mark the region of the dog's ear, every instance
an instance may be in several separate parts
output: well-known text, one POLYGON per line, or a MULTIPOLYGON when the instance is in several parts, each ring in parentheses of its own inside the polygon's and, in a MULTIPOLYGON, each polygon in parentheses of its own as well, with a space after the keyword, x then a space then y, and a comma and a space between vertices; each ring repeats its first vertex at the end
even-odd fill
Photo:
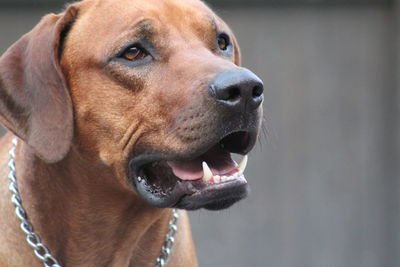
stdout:
POLYGON ((53 14, 45 16, 33 30, 25 35, 6 51, 0 59, 0 122, 34 149, 38 156, 50 163, 59 161, 68 153, 73 135, 73 113, 70 95, 60 65, 60 59, 63 39, 77 15, 77 9, 72 6, 65 12, 58 15, 53 14))

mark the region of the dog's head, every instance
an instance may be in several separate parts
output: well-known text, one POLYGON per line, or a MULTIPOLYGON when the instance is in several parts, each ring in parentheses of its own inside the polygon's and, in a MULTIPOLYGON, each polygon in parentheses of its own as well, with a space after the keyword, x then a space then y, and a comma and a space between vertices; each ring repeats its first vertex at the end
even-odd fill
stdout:
POLYGON ((70 6, 63 14, 46 16, 33 30, 7 51, 0 61, 0 106, 1 120, 6 126, 29 144, 44 161, 51 162, 60 161, 68 152, 72 143, 85 159, 93 163, 109 166, 121 186, 132 188, 148 202, 158 207, 164 207, 221 209, 228 207, 247 195, 248 186, 243 174, 247 156, 239 166, 231 158, 231 153, 246 155, 254 146, 259 131, 262 113, 263 85, 260 79, 250 71, 241 67, 239 47, 233 34, 226 24, 207 7, 197 0, 87 0, 70 6))

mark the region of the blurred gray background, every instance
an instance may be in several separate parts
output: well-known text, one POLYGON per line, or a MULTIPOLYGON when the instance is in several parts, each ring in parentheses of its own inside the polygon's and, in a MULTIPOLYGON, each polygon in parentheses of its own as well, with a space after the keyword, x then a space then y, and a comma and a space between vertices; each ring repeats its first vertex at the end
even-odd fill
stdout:
MULTIPOLYGON (((219 212, 202 211, 190 212, 200 266, 267 267, 400 267, 400 93, 399 89, 400 43, 400 10, 394 2, 387 1, 325 0, 268 0, 215 0, 210 3, 232 27, 237 36, 243 52, 243 65, 251 69, 264 79, 266 86, 264 106, 267 134, 262 137, 258 146, 250 155, 249 167, 245 172, 252 189, 251 196, 228 210, 219 212)), ((59 1, 41 0, 0 0, 0 53, 36 24, 42 15, 50 11, 57 12, 63 4, 59 1)))

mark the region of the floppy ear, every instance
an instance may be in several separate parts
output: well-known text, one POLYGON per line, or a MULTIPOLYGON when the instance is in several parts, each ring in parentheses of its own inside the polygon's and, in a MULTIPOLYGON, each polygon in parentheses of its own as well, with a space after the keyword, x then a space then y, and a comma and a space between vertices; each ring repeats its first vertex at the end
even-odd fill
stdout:
POLYGON ((66 155, 69 150, 73 134, 73 115, 71 99, 67 87, 59 62, 61 54, 63 37, 71 26, 78 11, 72 5, 66 12, 59 15, 46 15, 33 30, 25 35, 6 51, 0 59, 0 122, 20 138, 29 144, 42 159, 50 163, 59 161, 66 155))

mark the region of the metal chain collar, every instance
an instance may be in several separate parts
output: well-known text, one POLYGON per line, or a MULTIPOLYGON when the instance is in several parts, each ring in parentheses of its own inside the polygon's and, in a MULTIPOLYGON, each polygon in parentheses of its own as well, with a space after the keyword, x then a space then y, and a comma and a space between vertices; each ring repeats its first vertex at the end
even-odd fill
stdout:
MULTIPOLYGON (((15 207, 15 212, 20 221, 20 228, 26 235, 26 242, 32 247, 37 258, 42 262, 44 267, 61 267, 61 265, 50 252, 48 248, 42 243, 38 235, 35 233, 32 225, 23 206, 16 180, 15 153, 18 140, 17 138, 12 138, 12 146, 9 151, 10 159, 8 163, 10 171, 8 176, 9 182, 9 189, 12 193, 11 200, 15 207)), ((169 229, 163 244, 160 255, 157 259, 155 267, 164 267, 168 260, 174 244, 174 237, 178 230, 177 224, 179 216, 177 209, 172 209, 172 217, 169 223, 169 229)))
POLYGON ((162 247, 161 250, 160 256, 157 258, 156 267, 164 267, 168 260, 172 250, 175 241, 174 237, 178 230, 178 224, 177 226, 179 215, 177 209, 173 209, 172 212, 172 217, 169 223, 169 229, 165 239, 162 247))

